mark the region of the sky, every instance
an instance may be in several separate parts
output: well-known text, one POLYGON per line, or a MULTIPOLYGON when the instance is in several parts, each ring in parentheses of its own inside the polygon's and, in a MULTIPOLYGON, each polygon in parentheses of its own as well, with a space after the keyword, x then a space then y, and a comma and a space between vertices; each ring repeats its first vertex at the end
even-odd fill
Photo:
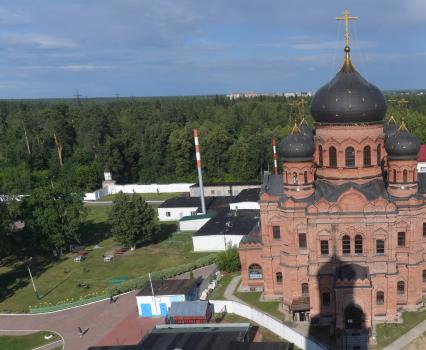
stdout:
POLYGON ((358 20, 350 23, 350 41, 352 62, 362 75, 381 89, 426 89, 426 0, 420 0, 226 0, 1 0, 0 5, 0 98, 45 98, 72 97, 77 91, 86 97, 190 95, 221 94, 252 91, 265 92, 314 91, 333 77, 343 62, 344 22, 334 20, 347 8, 358 20))

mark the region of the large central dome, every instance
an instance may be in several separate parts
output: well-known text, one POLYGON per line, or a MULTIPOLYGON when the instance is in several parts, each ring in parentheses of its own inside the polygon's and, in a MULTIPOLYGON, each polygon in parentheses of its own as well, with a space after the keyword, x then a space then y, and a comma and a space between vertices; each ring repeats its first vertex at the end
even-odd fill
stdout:
POLYGON ((345 50, 346 54, 345 61, 341 69, 332 80, 318 90, 314 95, 311 106, 311 113, 315 121, 319 123, 345 124, 360 123, 375 123, 382 122, 386 112, 387 106, 384 96, 378 88, 363 78, 355 69, 351 62, 349 55, 350 48, 346 45, 345 50))

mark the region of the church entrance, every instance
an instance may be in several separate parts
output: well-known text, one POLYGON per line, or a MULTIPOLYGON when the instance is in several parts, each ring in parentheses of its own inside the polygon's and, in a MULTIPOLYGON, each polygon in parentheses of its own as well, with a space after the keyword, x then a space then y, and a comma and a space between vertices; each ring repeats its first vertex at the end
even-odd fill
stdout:
POLYGON ((365 317, 363 312, 361 308, 358 306, 353 304, 346 307, 344 312, 345 316, 345 328, 348 329, 362 329, 364 324, 365 317))
POLYGON ((360 307, 356 305, 352 304, 346 307, 344 311, 345 323, 345 331, 343 332, 342 339, 341 348, 347 350, 368 350, 368 334, 365 328, 365 317, 364 313, 360 307))

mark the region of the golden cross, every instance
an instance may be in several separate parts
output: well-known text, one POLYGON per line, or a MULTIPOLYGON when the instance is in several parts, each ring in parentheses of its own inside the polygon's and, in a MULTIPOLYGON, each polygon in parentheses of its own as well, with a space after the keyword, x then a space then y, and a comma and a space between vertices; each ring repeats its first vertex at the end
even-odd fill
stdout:
POLYGON ((358 18, 359 17, 351 16, 350 15, 348 10, 345 10, 343 14, 343 17, 336 17, 336 20, 344 20, 346 25, 345 38, 346 43, 346 47, 349 47, 349 20, 357 20, 358 18))

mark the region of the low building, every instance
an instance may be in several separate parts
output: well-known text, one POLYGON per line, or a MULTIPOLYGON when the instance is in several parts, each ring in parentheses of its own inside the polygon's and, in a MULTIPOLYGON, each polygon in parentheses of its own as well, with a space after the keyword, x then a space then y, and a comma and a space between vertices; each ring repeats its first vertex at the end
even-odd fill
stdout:
POLYGON ((185 216, 183 217, 179 220, 179 227, 180 231, 195 231, 199 230, 202 226, 210 220, 211 216, 209 215, 193 215, 189 216, 185 216))
POLYGON ((259 202, 259 197, 260 189, 258 188, 252 188, 248 189, 245 189, 240 192, 235 198, 233 198, 230 204, 230 209, 233 210, 250 209, 254 210, 258 210, 260 209, 259 202))
MULTIPOLYGON (((240 182, 222 182, 218 183, 208 183, 204 184, 204 195, 208 197, 234 196, 237 196, 241 191, 245 189, 256 188, 260 188, 260 183, 252 182, 246 182, 248 183, 240 182)), ((200 197, 200 188, 198 184, 195 184, 190 187, 190 197, 200 197)))
POLYGON ((198 299, 198 288, 201 283, 201 279, 178 279, 174 280, 167 280, 153 281, 152 285, 148 282, 145 286, 136 296, 139 317, 160 317, 158 316, 166 317, 172 302, 185 301, 192 301, 198 299))
POLYGON ((225 209, 221 211, 197 231, 193 236, 193 243, 194 251, 219 251, 224 250, 230 246, 238 246, 242 238, 254 231, 259 231, 259 210, 244 210, 232 211, 229 209, 225 209))
POLYGON ((426 172, 426 145, 421 145, 420 148, 419 152, 417 156, 417 172, 423 173, 426 172))
MULTIPOLYGON (((201 202, 200 198, 194 197, 179 197, 175 198, 172 198, 165 201, 158 207, 158 217, 160 221, 178 221, 182 218, 188 216, 192 216, 201 213, 201 202)), ((211 198, 205 198, 206 207, 208 207, 212 200, 211 198)))
POLYGON ((208 323, 213 315, 214 311, 213 305, 206 301, 189 301, 185 302, 172 302, 171 306, 166 318, 166 323, 171 324, 193 324, 208 323))

